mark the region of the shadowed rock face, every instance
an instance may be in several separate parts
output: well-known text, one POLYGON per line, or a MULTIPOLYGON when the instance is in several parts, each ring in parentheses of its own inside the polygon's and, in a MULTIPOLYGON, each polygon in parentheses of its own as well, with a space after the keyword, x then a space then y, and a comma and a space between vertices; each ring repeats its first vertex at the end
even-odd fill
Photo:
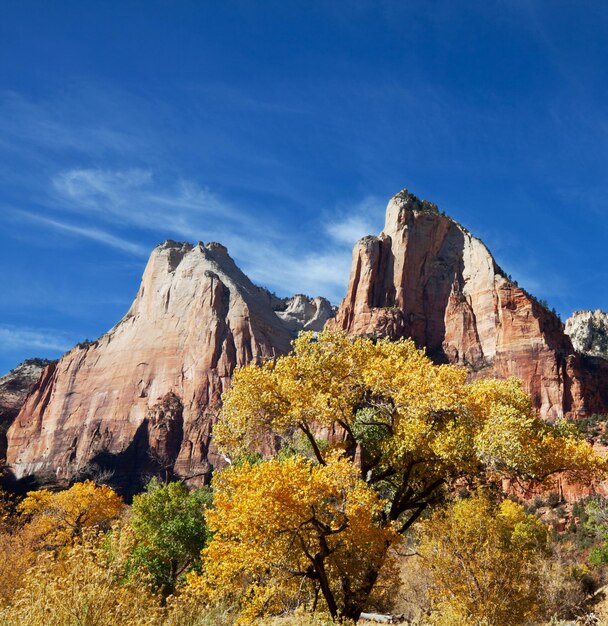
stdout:
POLYGON ((6 432, 19 412, 27 396, 39 379, 44 369, 51 361, 43 359, 28 359, 0 378, 0 458, 4 458, 6 453, 6 432))
POLYGON ((350 333, 397 338, 410 337, 437 362, 448 362, 468 366, 472 377, 521 377, 542 417, 552 420, 567 415, 581 415, 591 411, 605 411, 608 406, 603 390, 608 374, 600 364, 591 364, 575 352, 559 318, 505 276, 484 244, 456 222, 438 211, 435 205, 418 199, 404 190, 388 203, 384 231, 377 237, 364 237, 354 248, 351 274, 347 294, 340 306, 335 319, 328 322, 328 328, 340 328, 350 333))
POLYGON ((8 433, 7 459, 17 479, 34 475, 61 482, 83 473, 87 466, 115 471, 118 480, 126 476, 133 482, 160 469, 205 482, 214 466, 223 462, 211 443, 211 432, 222 393, 229 384, 234 369, 252 361, 258 362, 289 351, 292 332, 274 311, 271 295, 251 283, 220 244, 192 245, 168 241, 155 249, 147 265, 138 294, 124 318, 107 333, 88 346, 74 348, 57 363, 47 367, 8 433))

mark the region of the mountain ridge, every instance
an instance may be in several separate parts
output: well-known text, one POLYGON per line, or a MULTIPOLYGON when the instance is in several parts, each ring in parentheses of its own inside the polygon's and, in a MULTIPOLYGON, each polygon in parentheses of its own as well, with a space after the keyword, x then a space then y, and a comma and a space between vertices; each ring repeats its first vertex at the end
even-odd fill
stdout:
POLYGON ((601 363, 590 377, 585 367, 586 360, 576 353, 559 317, 509 278, 496 262, 486 245, 456 221, 442 213, 433 203, 422 201, 404 189, 388 202, 384 228, 380 235, 364 237, 355 245, 348 289, 335 317, 327 326, 355 335, 368 335, 393 338, 410 337, 437 362, 455 363, 469 368, 471 378, 491 376, 502 378, 513 376, 521 378, 536 407, 545 419, 554 420, 568 416, 575 417, 606 410, 608 402, 602 383, 608 379, 601 363))
POLYGON ((224 392, 236 368, 288 353, 291 340, 301 330, 340 329, 350 334, 393 338, 410 337, 436 361, 467 366, 470 378, 520 376, 541 416, 550 421, 608 411, 608 360, 577 353, 559 318, 509 278, 496 262, 486 245, 435 205, 403 190, 388 202, 384 228, 379 236, 366 236, 354 245, 352 268, 347 293, 337 310, 324 298, 299 295, 283 299, 258 286, 241 271, 222 244, 164 241, 152 251, 133 303, 123 318, 94 342, 80 344, 42 371, 7 433, 6 458, 15 479, 65 483, 95 472, 113 473, 122 491, 138 490, 148 476, 161 472, 200 482, 207 482, 213 469, 225 462, 213 446, 212 431, 224 392))
POLYGON ((142 478, 163 469, 206 482, 213 467, 223 462, 212 445, 210 434, 220 401, 235 368, 288 352, 296 320, 287 324, 274 312, 271 294, 251 282, 232 260, 224 246, 216 243, 194 245, 167 240, 152 252, 135 299, 123 318, 94 342, 74 347, 55 364, 46 368, 8 432, 7 460, 17 480, 36 475, 46 480, 69 482, 74 474, 94 470, 113 472, 125 483, 129 474, 142 478))

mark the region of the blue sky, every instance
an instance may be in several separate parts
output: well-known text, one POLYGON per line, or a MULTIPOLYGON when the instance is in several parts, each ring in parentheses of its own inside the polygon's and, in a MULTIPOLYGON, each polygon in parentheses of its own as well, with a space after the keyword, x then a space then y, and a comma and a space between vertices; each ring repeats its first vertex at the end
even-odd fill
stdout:
POLYGON ((346 289, 352 243, 362 235, 381 231, 387 199, 404 187, 438 205, 486 242, 505 270, 566 317, 575 309, 607 308, 608 162, 608 4, 602 2, 464 1, 263 1, 57 1, 1 0, 0 15, 0 373, 29 356, 56 357, 79 340, 100 336, 125 313, 135 293, 150 250, 163 239, 223 241, 242 268, 257 282, 286 295, 296 292, 325 295, 337 303, 346 289))

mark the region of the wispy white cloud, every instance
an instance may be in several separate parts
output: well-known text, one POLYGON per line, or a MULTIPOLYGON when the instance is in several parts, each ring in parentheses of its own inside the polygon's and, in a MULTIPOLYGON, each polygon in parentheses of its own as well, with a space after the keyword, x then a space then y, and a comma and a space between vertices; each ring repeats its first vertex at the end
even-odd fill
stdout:
POLYGON ((89 214, 105 220, 145 229, 162 231, 190 238, 200 237, 209 227, 213 228, 216 220, 236 222, 241 226, 257 227, 245 210, 238 210, 227 201, 193 181, 181 179, 171 182, 158 181, 150 170, 137 168, 122 170, 113 170, 90 168, 75 168, 58 173, 51 182, 57 195, 56 201, 61 209, 73 211, 85 216, 89 214))
POLYGON ((331 217, 326 217, 322 222, 322 231, 325 236, 317 238, 307 249, 298 253, 277 245, 254 246, 248 241, 248 249, 241 250, 240 242, 235 242, 235 249, 246 261, 252 276, 264 284, 279 286, 286 293, 299 291, 312 295, 324 295, 337 304, 345 294, 351 269, 352 247, 361 237, 372 234, 378 234, 382 226, 384 214, 384 202, 378 198, 371 196, 345 206, 340 206, 331 211, 331 217))
POLYGON ((123 205, 128 199, 128 194, 134 189, 138 189, 150 183, 152 176, 151 172, 138 168, 123 170, 109 170, 89 168, 74 168, 59 173, 53 179, 53 185, 62 196, 88 208, 97 209, 104 207, 111 209, 123 205))
POLYGON ((326 222, 325 229, 328 234, 336 243, 351 246, 362 237, 372 234, 377 234, 379 230, 379 218, 384 215, 384 210, 383 203, 379 198, 369 196, 365 198, 360 202, 347 210, 342 210, 337 216, 326 222))
POLYGON ((65 333, 49 329, 38 329, 8 325, 0 325, 0 352, 9 352, 22 349, 39 349, 63 352, 73 346, 74 344, 65 333))
POLYGON ((193 180, 177 176, 160 175, 150 167, 103 168, 99 167, 73 167, 56 172, 47 182, 47 202, 39 202, 43 210, 12 211, 14 218, 43 226, 71 237, 92 240, 140 258, 148 255, 151 250, 140 242, 150 241, 152 233, 156 242, 171 238, 192 241, 218 241, 226 245, 236 262, 252 280, 285 295, 297 292, 325 296, 337 304, 345 294, 350 271, 352 246, 362 236, 379 233, 384 215, 384 202, 373 196, 349 203, 341 203, 325 210, 316 232, 309 227, 309 236, 285 222, 260 218, 258 213, 193 180))
POLYGON ((326 297, 337 304, 345 294, 350 270, 351 258, 350 250, 343 249, 335 250, 325 246, 309 252, 290 253, 271 243, 262 246, 256 245, 244 249, 237 241, 234 246, 229 246, 229 250, 253 281, 284 294, 303 293, 314 296, 319 295, 326 297))
POLYGON ((144 149, 142 135, 128 132, 126 124, 120 127, 115 123, 121 110, 128 111, 137 105, 132 96, 127 101, 118 93, 112 93, 111 102, 105 101, 104 91, 91 85, 80 85, 78 89, 66 89, 46 99, 40 100, 28 99, 18 92, 0 89, 0 144, 17 154, 25 155, 33 162, 47 159, 43 152, 75 151, 83 154, 120 152, 127 154, 144 149))
MULTIPOLYGON (((208 106, 212 94, 207 94, 206 117, 211 122, 200 131, 197 139, 214 148, 212 157, 209 150, 200 150, 195 157, 214 163, 203 176, 212 182, 212 188, 173 168, 175 140, 184 131, 177 127, 161 131, 156 124, 159 116, 174 119, 173 112, 139 100, 134 94, 106 93, 99 86, 80 84, 38 102, 13 92, 0 91, 0 143, 30 163, 37 159, 40 179, 30 175, 18 184, 30 190, 25 205, 19 197, 12 203, 26 210, 12 212, 13 218, 48 228, 69 237, 97 242, 140 258, 151 251, 141 242, 168 238, 222 242, 251 279, 287 295, 296 291, 324 295, 335 302, 344 295, 349 276, 352 244, 362 236, 380 230, 368 214, 369 198, 352 206, 335 206, 320 218, 317 232, 309 224, 300 231, 280 208, 265 209, 259 198, 274 194, 287 200, 286 209, 293 211, 302 203, 302 189, 293 186, 294 172, 285 170, 299 165, 264 149, 247 126, 239 127, 241 142, 236 148, 233 140, 234 128, 227 129, 212 123, 218 113, 208 106), (255 189, 256 207, 242 205, 243 190, 255 189), (56 170, 56 163, 86 164, 56 170)), ((244 101, 241 93, 234 93, 230 105, 274 116, 302 114, 300 98, 279 111, 274 110, 273 99, 244 101)), ((6 180, 11 181, 12 171, 7 170, 6 180)), ((301 180, 307 172, 301 171, 296 180, 301 180)), ((234 116, 237 124, 242 124, 242 117, 234 116)))
MULTIPOLYGON (((324 295, 335 302, 343 297, 349 277, 352 245, 362 236, 378 231, 377 222, 381 204, 374 198, 366 198, 347 209, 343 206, 337 210, 338 218, 327 219, 321 228, 321 235, 307 247, 289 245, 294 236, 291 232, 278 231, 267 223, 253 220, 247 208, 239 207, 193 181, 183 180, 161 184, 151 171, 142 169, 112 170, 75 168, 58 173, 52 181, 57 209, 97 222, 102 221, 109 227, 159 233, 161 238, 178 237, 190 240, 219 241, 227 246, 231 254, 252 280, 283 293, 303 292, 313 295, 324 295)), ((61 220, 38 216, 37 221, 73 234, 88 237, 138 255, 146 254, 139 245, 113 235, 101 228, 74 226, 61 220)))
POLYGON ((359 216, 351 216, 341 221, 328 224, 326 228, 329 235, 337 242, 345 244, 352 244, 367 234, 371 234, 372 226, 370 222, 359 216))
POLYGON ((20 216, 27 220, 48 226, 52 229, 68 233, 73 236, 89 239, 109 246, 137 256, 147 256, 149 252, 145 247, 122 238, 118 237, 99 228, 78 226, 55 219, 51 219, 31 213, 23 211, 15 211, 15 215, 20 216))

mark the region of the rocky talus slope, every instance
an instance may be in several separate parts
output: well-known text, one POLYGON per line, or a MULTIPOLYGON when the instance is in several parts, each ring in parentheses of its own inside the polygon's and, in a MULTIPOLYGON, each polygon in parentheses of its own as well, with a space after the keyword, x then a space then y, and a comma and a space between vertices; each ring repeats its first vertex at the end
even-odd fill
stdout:
POLYGON ((125 317, 112 329, 92 344, 72 349, 59 362, 47 367, 8 432, 7 460, 17 479, 34 475, 44 480, 59 481, 94 470, 113 471, 125 490, 135 490, 146 475, 167 470, 199 482, 206 480, 213 467, 222 461, 212 445, 211 432, 223 390, 229 385, 234 368, 253 362, 258 362, 289 351, 291 338, 299 328, 324 325, 330 304, 323 300, 310 300, 301 296, 282 301, 250 282, 219 243, 193 245, 168 241, 154 249, 144 273, 139 292, 125 317), (279 308, 284 321, 273 310, 279 308))
POLYGON ((342 329, 351 334, 413 338, 418 345, 424 346, 435 361, 462 364, 471 370, 471 378, 492 376, 501 377, 515 376, 521 378, 543 417, 551 420, 568 415, 582 415, 589 412, 604 411, 608 408, 608 369, 577 354, 558 317, 509 279, 496 263, 486 246, 455 221, 439 212, 434 204, 420 200, 405 190, 395 196, 388 204, 384 231, 377 237, 365 237, 354 247, 351 273, 347 294, 329 327, 342 329))
POLYGON ((579 352, 594 357, 598 357, 608 359, 608 313, 597 310, 595 311, 576 311, 566 322, 565 331, 569 336, 575 349, 579 352))
POLYGON ((51 364, 51 361, 43 359, 29 359, 20 364, 8 373, 0 378, 0 458, 4 458, 6 451, 6 432, 21 408, 27 396, 39 379, 45 367, 51 364))

